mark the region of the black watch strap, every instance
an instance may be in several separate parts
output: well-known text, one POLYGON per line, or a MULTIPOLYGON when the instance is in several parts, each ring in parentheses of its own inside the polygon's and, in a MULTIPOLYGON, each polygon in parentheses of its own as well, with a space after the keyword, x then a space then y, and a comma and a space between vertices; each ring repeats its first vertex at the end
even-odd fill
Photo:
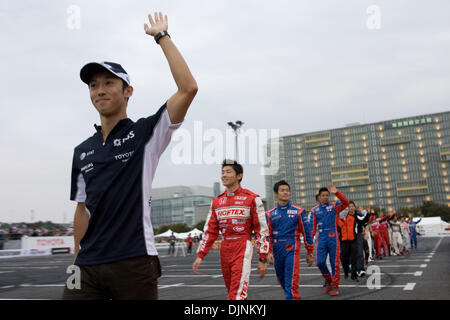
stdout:
POLYGON ((166 30, 163 31, 160 31, 160 32, 156 34, 154 38, 157 44, 159 44, 159 40, 163 37, 165 36, 169 36, 170 39, 170 36, 166 30))

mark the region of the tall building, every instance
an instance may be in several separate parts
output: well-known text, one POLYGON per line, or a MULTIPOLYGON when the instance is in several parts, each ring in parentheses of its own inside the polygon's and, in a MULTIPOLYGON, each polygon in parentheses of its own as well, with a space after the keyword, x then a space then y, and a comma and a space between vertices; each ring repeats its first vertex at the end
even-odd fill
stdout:
POLYGON ((199 222, 198 220, 199 216, 196 212, 196 206, 207 205, 209 206, 214 196, 214 192, 213 188, 198 186, 187 187, 185 186, 173 186, 175 187, 157 188, 152 189, 151 212, 151 220, 154 228, 158 228, 164 225, 168 225, 178 223, 185 223, 189 226, 192 226, 199 222))
POLYGON ((331 182, 358 205, 370 205, 390 210, 421 205, 425 201, 432 201, 450 206, 450 169, 450 112, 442 112, 368 124, 352 124, 342 128, 292 135, 279 138, 280 149, 279 170, 276 175, 266 176, 266 195, 269 207, 274 206, 273 184, 284 178, 291 186, 291 194, 293 202, 308 209, 315 205, 315 197, 320 187, 325 187, 331 182))

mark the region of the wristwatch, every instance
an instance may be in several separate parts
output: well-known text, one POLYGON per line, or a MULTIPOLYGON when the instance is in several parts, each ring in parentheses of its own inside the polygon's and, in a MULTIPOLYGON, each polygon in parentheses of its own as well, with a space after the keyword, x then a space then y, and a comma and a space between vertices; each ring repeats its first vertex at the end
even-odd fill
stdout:
POLYGON ((260 257, 259 262, 267 263, 267 259, 263 259, 261 258, 260 257))
POLYGON ((154 38, 157 44, 159 44, 159 40, 163 37, 165 36, 169 36, 170 39, 170 36, 166 30, 162 30, 164 31, 161 31, 154 36, 154 38))

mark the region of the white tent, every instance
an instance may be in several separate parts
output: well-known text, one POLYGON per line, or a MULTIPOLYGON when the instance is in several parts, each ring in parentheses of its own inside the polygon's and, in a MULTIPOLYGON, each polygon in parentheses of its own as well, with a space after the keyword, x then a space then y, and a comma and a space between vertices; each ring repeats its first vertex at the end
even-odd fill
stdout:
MULTIPOLYGON (((435 236, 450 235, 450 230, 445 230, 445 229, 450 227, 450 224, 442 220, 441 217, 423 217, 421 221, 417 224, 417 228, 419 233, 424 236, 435 236)), ((412 220, 415 222, 419 220, 417 217, 412 220)))
POLYGON ((188 232, 183 233, 179 233, 177 237, 178 238, 182 239, 186 239, 190 233, 191 237, 199 236, 204 233, 196 228, 194 228, 194 229, 188 232))
POLYGON ((169 229, 165 232, 154 236, 156 237, 155 238, 165 237, 169 237, 172 235, 172 231, 174 235, 174 236, 178 238, 178 233, 173 232, 173 231, 169 229))

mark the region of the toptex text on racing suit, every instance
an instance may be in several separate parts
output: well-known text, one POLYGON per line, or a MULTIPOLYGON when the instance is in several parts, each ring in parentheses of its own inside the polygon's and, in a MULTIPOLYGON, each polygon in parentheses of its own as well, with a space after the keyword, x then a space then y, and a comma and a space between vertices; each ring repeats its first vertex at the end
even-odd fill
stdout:
POLYGON ((337 191, 336 195, 340 201, 338 202, 329 202, 325 204, 320 204, 320 203, 311 209, 313 220, 313 237, 317 234, 316 241, 316 263, 327 283, 337 287, 340 281, 340 251, 339 240, 337 232, 337 226, 339 218, 339 213, 345 209, 349 205, 349 201, 342 192, 337 191), (331 276, 326 264, 326 261, 328 254, 331 267, 331 276))
POLYGON ((285 296, 286 300, 296 300, 300 299, 298 290, 299 284, 300 254, 300 234, 303 234, 304 244, 308 254, 312 254, 314 248, 311 227, 304 209, 293 204, 289 201, 286 205, 282 206, 279 204, 266 213, 269 230, 270 248, 274 256, 274 266, 278 281, 285 292, 285 296))
POLYGON ((256 194, 240 186, 237 190, 232 193, 224 192, 220 195, 212 200, 212 204, 204 228, 204 236, 197 252, 197 256, 203 259, 206 255, 215 241, 218 237, 220 231, 223 237, 220 247, 220 257, 222 272, 227 290, 228 294, 228 300, 246 300, 250 274, 253 251, 253 245, 251 241, 252 230, 254 231, 260 259, 266 259, 269 251, 268 230, 263 204, 261 198, 256 194))

